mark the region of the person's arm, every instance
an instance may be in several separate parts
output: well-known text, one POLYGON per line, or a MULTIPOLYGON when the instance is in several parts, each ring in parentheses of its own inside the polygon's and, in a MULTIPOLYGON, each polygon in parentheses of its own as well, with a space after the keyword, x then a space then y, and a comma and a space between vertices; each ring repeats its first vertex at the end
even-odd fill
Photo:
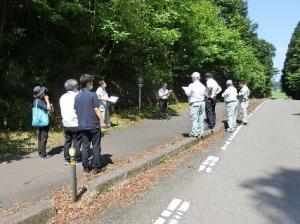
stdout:
POLYGON ((216 90, 216 95, 218 95, 222 90, 222 89, 218 84, 217 92, 216 90))
POLYGON ((189 87, 182 87, 186 95, 186 96, 190 97, 192 93, 191 85, 187 86, 189 87))
POLYGON ((47 111, 51 111, 51 105, 49 100, 49 96, 45 95, 44 97, 46 104, 46 108, 45 108, 47 111))
POLYGON ((227 95, 228 97, 228 93, 227 89, 222 93, 222 97, 225 98, 227 95))

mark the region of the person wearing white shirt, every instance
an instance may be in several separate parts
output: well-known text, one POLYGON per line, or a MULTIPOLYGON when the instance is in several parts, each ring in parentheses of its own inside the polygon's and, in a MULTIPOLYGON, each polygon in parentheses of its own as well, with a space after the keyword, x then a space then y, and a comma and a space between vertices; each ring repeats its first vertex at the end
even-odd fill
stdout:
POLYGON ((234 86, 232 80, 228 80, 226 83, 227 89, 223 92, 222 97, 223 97, 225 102, 227 115, 228 123, 228 127, 227 131, 230 132, 234 132, 236 128, 237 111, 238 107, 238 101, 237 97, 238 95, 237 90, 234 86))
POLYGON ((198 137, 203 138, 204 134, 204 128, 205 106, 205 100, 206 88, 200 81, 200 73, 196 72, 195 72, 191 75, 193 82, 187 87, 182 87, 188 97, 189 107, 190 114, 192 122, 192 129, 190 135, 190 137, 198 137))
POLYGON ((107 85, 105 81, 104 80, 100 80, 102 81, 99 81, 99 87, 96 92, 97 95, 100 101, 100 106, 99 106, 101 113, 102 117, 101 122, 101 127, 111 127, 112 123, 110 120, 110 116, 109 111, 110 102, 108 94, 106 90, 107 85))
POLYGON ((205 75, 207 91, 207 97, 205 102, 206 108, 206 114, 208 126, 208 127, 213 133, 216 123, 216 111, 215 113, 216 101, 217 96, 222 90, 222 89, 219 85, 213 78, 212 74, 210 73, 206 73, 205 75))
POLYGON ((158 91, 159 103, 160 112, 159 113, 160 119, 164 119, 169 118, 167 114, 168 99, 172 91, 167 89, 167 84, 165 83, 163 83, 161 87, 158 91))
POLYGON ((240 82, 239 84, 240 90, 238 95, 239 97, 240 104, 239 110, 240 108, 240 115, 242 119, 242 123, 245 125, 247 125, 247 121, 248 117, 247 109, 249 105, 249 101, 250 91, 248 87, 245 82, 240 82))
POLYGON ((70 159, 69 150, 70 149, 72 145, 76 150, 75 158, 79 163, 81 160, 81 133, 79 129, 78 121, 77 116, 75 112, 74 104, 75 98, 78 93, 78 83, 75 79, 70 79, 65 82, 64 86, 67 92, 61 96, 60 101, 60 106, 63 126, 64 128, 64 134, 65 138, 64 147, 64 153, 65 165, 69 164, 70 163, 70 159))

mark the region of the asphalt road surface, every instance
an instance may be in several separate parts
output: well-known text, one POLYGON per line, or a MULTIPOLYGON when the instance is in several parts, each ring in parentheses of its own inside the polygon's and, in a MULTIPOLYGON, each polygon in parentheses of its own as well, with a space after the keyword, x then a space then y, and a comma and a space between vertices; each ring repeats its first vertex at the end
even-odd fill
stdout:
POLYGON ((233 140, 229 133, 225 139, 211 146, 210 150, 183 164, 170 176, 161 178, 160 183, 147 192, 135 203, 126 207, 112 207, 92 221, 91 223, 120 224, 223 224, 300 224, 300 140, 299 136, 300 124, 300 102, 289 100, 269 100, 260 109, 256 111, 249 121, 249 125, 241 128, 233 140), (197 169, 190 169, 191 165, 197 169))

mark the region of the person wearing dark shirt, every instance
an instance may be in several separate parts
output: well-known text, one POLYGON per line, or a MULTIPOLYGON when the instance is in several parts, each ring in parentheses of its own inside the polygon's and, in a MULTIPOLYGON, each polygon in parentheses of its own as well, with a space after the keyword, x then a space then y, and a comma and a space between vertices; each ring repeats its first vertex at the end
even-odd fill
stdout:
POLYGON ((93 76, 88 74, 84 74, 80 77, 80 81, 82 88, 78 95, 75 98, 75 102, 74 107, 77 115, 79 127, 82 133, 81 139, 82 143, 82 163, 84 172, 88 173, 92 170, 96 173, 102 172, 101 161, 101 149, 100 142, 101 144, 100 124, 101 112, 99 108, 100 103, 96 93, 90 91, 93 89, 93 76), (89 153, 88 153, 91 143, 93 146, 93 159, 91 163, 89 161, 89 153))
MULTIPOLYGON (((45 111, 48 112, 51 110, 51 105, 49 99, 49 97, 45 94, 46 88, 42 86, 36 86, 33 90, 34 94, 33 107, 37 107, 40 108, 45 111)), ((38 142, 38 151, 39 155, 42 159, 46 159, 50 156, 46 154, 46 147, 48 138, 49 126, 48 124, 47 126, 41 127, 39 127, 38 142)))

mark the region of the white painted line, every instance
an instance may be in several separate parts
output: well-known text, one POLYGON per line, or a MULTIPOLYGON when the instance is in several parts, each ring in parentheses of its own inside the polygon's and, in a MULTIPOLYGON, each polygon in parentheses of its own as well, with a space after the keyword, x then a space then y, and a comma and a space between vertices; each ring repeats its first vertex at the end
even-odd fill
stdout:
POLYGON ((182 216, 183 216, 183 213, 178 211, 177 210, 177 215, 182 216))
POLYGON ((174 219, 170 220, 169 224, 178 224, 178 220, 174 219))
POLYGON ((183 218, 179 215, 175 215, 175 219, 181 220, 179 219, 183 218))
POLYGON ((227 148, 227 146, 225 146, 221 147, 222 150, 226 150, 227 148))
POLYGON ((180 207, 179 207, 178 211, 183 212, 183 213, 187 211, 188 210, 190 206, 190 202, 186 201, 185 202, 184 201, 180 207))
POLYGON ((171 203, 169 205, 167 209, 171 211, 174 211, 179 205, 182 201, 181 199, 173 199, 171 203))
POLYGON ((171 216, 172 212, 167 210, 164 210, 162 214, 161 215, 161 216, 166 217, 166 218, 171 216))
POLYGON ((225 143, 226 145, 230 145, 231 143, 231 141, 226 141, 225 143))
POLYGON ((160 217, 153 223, 156 224, 164 224, 166 220, 160 217))
POLYGON ((200 165, 199 170, 200 171, 202 171, 206 169, 206 166, 204 165, 200 165))
POLYGON ((206 174, 207 173, 211 173, 212 172, 212 168, 210 167, 209 167, 205 169, 206 174))

